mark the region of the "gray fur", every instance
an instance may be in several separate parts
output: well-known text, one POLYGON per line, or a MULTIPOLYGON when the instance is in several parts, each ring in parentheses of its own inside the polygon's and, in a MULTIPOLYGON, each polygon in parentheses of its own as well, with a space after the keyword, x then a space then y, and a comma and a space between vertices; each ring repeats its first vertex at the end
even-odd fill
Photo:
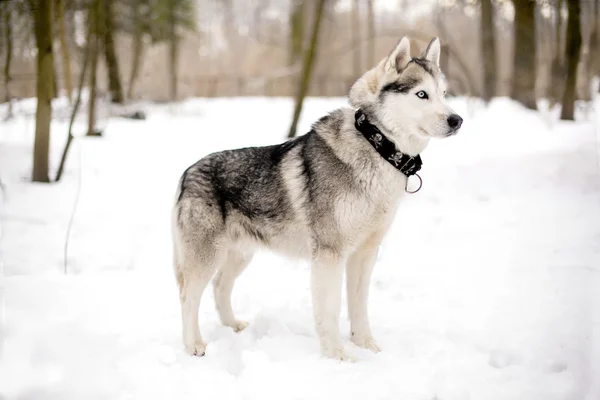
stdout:
MULTIPOLYGON (((266 248, 294 257, 309 259, 312 264, 312 287, 315 322, 323 353, 330 357, 346 359, 338 328, 342 276, 345 267, 347 278, 348 302, 353 341, 360 346, 379 352, 370 330, 366 306, 369 282, 378 247, 394 216, 397 205, 404 193, 406 177, 384 160, 354 127, 354 109, 346 107, 332 112, 315 123, 307 134, 277 145, 229 150, 208 155, 187 169, 180 179, 173 211, 174 264, 181 297, 184 343, 189 354, 203 355, 206 347, 198 328, 198 309, 203 291, 213 276, 216 306, 222 323, 239 331, 248 324, 235 318, 231 305, 231 293, 235 279, 249 263, 257 248, 266 248)), ((443 123, 449 114, 438 104, 431 103, 431 116, 423 115, 424 120, 438 119, 441 131, 422 136, 430 127, 407 125, 406 130, 390 114, 390 110, 403 102, 413 107, 429 106, 414 97, 414 91, 424 87, 431 92, 432 100, 439 100, 445 83, 437 65, 426 58, 409 60, 408 41, 403 39, 395 50, 373 70, 368 72, 353 87, 350 101, 359 102, 369 118, 403 151, 413 155, 420 152, 431 135, 441 137, 456 132, 443 123)), ((440 43, 432 41, 434 54, 440 43)))
MULTIPOLYGON (((344 132, 340 130, 346 114, 352 114, 351 109, 340 109, 319 120, 307 134, 281 144, 263 147, 254 147, 223 151, 206 156, 186 170, 182 178, 176 206, 177 214, 177 227, 183 231, 189 224, 200 225, 204 222, 195 220, 199 206, 203 208, 202 218, 210 217, 211 225, 218 231, 210 234, 229 236, 234 241, 245 235, 267 247, 271 245, 273 237, 285 229, 287 224, 297 216, 291 206, 292 201, 305 212, 309 225, 305 227, 311 233, 308 239, 311 249, 330 245, 331 239, 337 236, 331 203, 344 194, 361 189, 356 186, 356 177, 361 173, 339 158, 323 136, 327 135, 335 140, 345 140, 342 135, 352 135, 354 139, 362 139, 353 132, 344 132), (283 171, 292 164, 301 166, 296 171, 304 196, 300 199, 292 199, 284 183, 283 171), (327 230, 320 227, 327 221, 327 230)), ((359 140, 366 159, 376 164, 380 162, 369 146, 359 140)))

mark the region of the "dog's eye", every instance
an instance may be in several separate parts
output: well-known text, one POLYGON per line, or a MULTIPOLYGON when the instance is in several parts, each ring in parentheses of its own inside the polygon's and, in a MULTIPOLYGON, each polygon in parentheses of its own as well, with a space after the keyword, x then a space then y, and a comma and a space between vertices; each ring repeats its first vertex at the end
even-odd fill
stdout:
POLYGON ((426 92, 424 91, 420 91, 416 93, 417 97, 421 98, 422 99, 428 99, 428 96, 426 92))

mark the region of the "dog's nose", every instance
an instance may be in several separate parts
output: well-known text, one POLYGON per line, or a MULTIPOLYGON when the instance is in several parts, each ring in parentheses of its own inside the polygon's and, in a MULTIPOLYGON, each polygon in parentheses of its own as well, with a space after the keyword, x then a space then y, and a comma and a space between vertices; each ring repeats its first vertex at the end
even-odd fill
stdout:
POLYGON ((449 126, 453 129, 459 129, 462 124, 463 120, 460 116, 456 114, 452 114, 447 118, 447 122, 449 126))

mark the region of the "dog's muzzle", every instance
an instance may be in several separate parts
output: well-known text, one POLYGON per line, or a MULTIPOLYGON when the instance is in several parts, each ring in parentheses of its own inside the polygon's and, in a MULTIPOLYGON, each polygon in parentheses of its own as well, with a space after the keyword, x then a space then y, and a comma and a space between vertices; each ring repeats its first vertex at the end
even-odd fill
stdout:
POLYGON ((451 114, 447 119, 447 123, 448 125, 451 129, 451 134, 456 133, 460 128, 463 122, 463 119, 457 114, 451 114))

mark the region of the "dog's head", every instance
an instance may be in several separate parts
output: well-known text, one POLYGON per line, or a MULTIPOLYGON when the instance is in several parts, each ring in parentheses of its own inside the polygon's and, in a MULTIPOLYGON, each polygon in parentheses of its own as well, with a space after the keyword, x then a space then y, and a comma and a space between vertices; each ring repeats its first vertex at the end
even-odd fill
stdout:
POLYGON ((439 67, 440 45, 438 38, 432 40, 419 58, 410 58, 410 43, 407 37, 403 37, 389 56, 385 58, 374 68, 365 73, 352 87, 349 94, 350 103, 355 107, 360 108, 372 114, 388 129, 406 131, 425 137, 446 137, 457 133, 462 123, 462 118, 453 111, 445 102, 447 84, 444 76, 439 67))

